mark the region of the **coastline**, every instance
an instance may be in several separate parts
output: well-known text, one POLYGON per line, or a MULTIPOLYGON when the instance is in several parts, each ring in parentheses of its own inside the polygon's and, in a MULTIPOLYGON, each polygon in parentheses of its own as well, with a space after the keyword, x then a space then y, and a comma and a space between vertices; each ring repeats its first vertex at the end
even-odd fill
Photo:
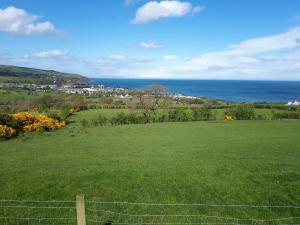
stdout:
POLYGON ((254 103, 258 102, 260 103, 264 102, 277 103, 287 103, 291 101, 296 101, 300 99, 300 81, 253 81, 236 80, 232 81, 228 80, 174 80, 152 79, 121 79, 99 78, 95 78, 91 80, 90 84, 100 84, 111 87, 117 87, 143 90, 152 84, 160 84, 166 87, 169 93, 180 94, 187 96, 212 99, 217 99, 232 102, 249 102, 254 103))

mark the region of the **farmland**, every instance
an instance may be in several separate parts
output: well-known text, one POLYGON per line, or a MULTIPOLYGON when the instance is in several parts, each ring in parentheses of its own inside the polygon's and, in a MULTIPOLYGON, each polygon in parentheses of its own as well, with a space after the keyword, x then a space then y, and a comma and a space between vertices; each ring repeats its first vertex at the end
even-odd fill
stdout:
POLYGON ((86 111, 74 116, 73 121, 67 128, 54 132, 25 134, 17 138, 1 143, 1 159, 0 170, 2 180, 0 198, 67 199, 73 199, 77 192, 82 192, 89 196, 98 197, 102 199, 114 199, 136 201, 165 202, 213 202, 267 204, 274 203, 290 204, 299 202, 299 173, 300 169, 299 154, 299 121, 248 121, 167 123, 136 125, 92 127, 81 127, 76 117, 81 117, 86 111))

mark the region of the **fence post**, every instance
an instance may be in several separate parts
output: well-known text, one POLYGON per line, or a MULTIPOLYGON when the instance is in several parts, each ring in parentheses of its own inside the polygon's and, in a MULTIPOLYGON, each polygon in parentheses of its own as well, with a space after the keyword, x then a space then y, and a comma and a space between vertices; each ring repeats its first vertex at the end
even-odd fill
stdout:
POLYGON ((85 205, 84 196, 83 194, 78 194, 76 197, 76 204, 77 220, 77 225, 86 225, 85 209, 85 205))

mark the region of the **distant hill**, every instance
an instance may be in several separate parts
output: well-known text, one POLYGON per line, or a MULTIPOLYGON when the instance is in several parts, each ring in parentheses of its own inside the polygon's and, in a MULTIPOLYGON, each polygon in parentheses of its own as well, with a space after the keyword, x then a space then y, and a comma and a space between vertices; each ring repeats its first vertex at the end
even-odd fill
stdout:
POLYGON ((63 73, 51 70, 44 70, 31 68, 21 67, 6 65, 0 65, 0 83, 28 83, 44 85, 55 85, 78 84, 85 84, 89 82, 89 79, 81 75, 75 74, 63 73))

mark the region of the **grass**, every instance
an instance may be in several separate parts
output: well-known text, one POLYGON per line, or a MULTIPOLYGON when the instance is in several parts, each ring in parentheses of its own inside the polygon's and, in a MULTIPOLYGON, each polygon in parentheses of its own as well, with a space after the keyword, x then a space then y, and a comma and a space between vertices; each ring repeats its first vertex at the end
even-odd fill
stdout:
MULTIPOLYGON (((134 202, 162 202, 235 204, 276 205, 299 205, 300 199, 300 141, 299 137, 300 121, 254 121, 163 123, 141 125, 111 126, 82 128, 77 121, 85 117, 91 118, 101 110, 90 110, 79 113, 73 117, 74 122, 64 129, 55 132, 39 134, 27 134, 22 137, 0 143, 0 199, 74 200, 77 193, 84 193, 88 199, 116 200, 134 202)), ((299 214, 299 212, 289 211, 284 216, 299 214)), ((106 110, 105 113, 111 115, 118 110, 106 110)))

